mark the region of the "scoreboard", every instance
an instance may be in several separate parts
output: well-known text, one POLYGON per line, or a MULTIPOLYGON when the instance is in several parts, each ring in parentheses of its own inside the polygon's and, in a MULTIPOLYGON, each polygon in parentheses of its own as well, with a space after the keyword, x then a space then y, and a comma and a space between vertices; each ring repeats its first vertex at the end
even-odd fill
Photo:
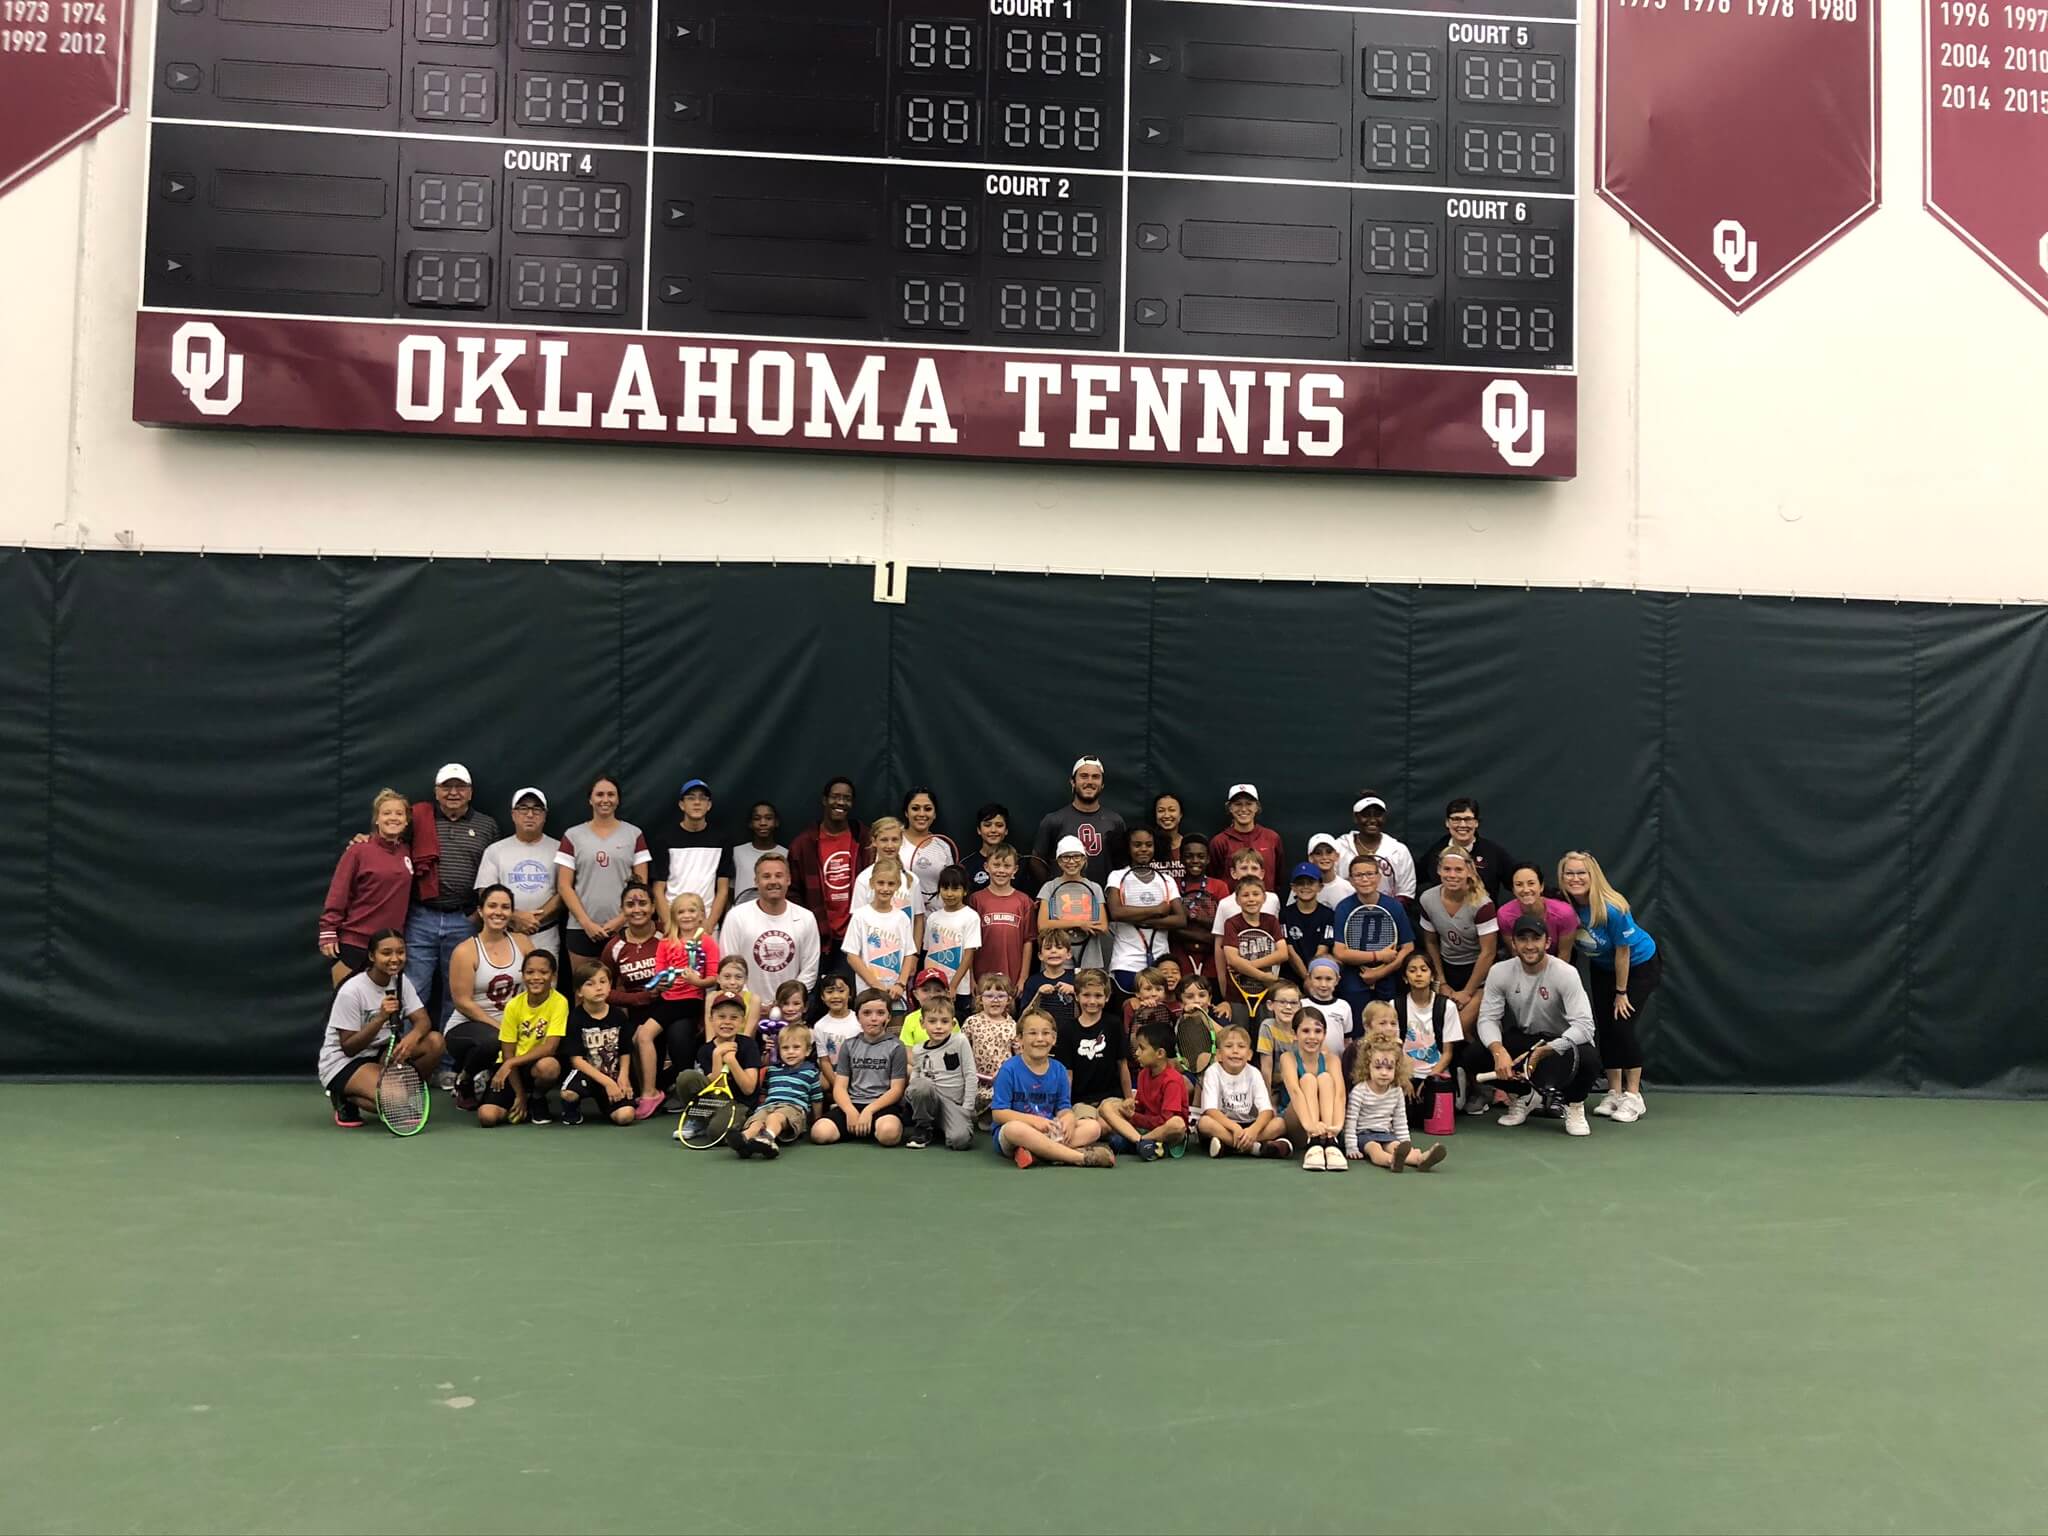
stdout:
POLYGON ((1572 0, 1409 0, 1397 8, 1177 0, 156 0, 145 249, 135 395, 136 419, 156 423, 626 440, 987 457, 1209 463, 1564 477, 1574 472, 1578 29, 1572 0))

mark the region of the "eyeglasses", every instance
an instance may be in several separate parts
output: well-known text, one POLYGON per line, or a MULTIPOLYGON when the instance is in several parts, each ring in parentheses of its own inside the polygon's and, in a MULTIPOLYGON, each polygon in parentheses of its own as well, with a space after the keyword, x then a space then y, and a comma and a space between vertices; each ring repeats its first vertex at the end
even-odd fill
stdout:
POLYGON ((1460 825, 1475 825, 1479 822, 1477 817, 1468 815, 1460 815, 1448 818, 1449 824, 1460 825))

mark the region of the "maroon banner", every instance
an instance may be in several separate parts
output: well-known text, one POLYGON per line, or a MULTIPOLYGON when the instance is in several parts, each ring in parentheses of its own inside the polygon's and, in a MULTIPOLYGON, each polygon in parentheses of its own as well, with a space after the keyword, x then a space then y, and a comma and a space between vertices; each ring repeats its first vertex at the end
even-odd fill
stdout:
POLYGON ((127 0, 0 0, 0 194, 127 112, 130 15, 127 0))
POLYGON ((1576 472, 1576 379, 1570 375, 1263 362, 739 341, 728 338, 148 312, 138 314, 134 414, 140 423, 728 446, 972 458, 1194 464, 1294 469, 1567 478, 1576 472))
POLYGON ((1737 313, 1745 309, 1874 211, 1880 203, 1877 0, 1601 0, 1598 130, 1599 192, 1622 215, 1737 313))
POLYGON ((1923 205, 2038 306, 2048 310, 2048 4, 2014 4, 1999 0, 1923 0, 1925 147, 1923 205))

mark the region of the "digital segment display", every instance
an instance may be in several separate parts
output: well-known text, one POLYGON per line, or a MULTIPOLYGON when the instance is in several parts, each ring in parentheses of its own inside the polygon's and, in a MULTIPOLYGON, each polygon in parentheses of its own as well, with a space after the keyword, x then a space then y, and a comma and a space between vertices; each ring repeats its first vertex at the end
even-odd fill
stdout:
MULTIPOLYGON (((1038 353, 1571 373, 1575 362, 1577 24, 1571 0, 1521 0, 1479 20, 1443 0, 1379 9, 1156 0, 159 0, 144 306, 166 312, 314 317, 1038 353)), ((1427 381, 1390 372, 1372 389, 1375 410, 1427 381)))

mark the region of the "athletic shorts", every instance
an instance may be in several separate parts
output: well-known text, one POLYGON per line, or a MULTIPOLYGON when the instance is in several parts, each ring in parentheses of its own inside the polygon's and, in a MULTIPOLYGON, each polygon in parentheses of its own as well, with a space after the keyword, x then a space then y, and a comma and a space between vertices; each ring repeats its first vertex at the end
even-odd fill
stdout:
MULTIPOLYGON (((508 1076, 502 1088, 487 1088, 478 1098, 479 1105, 490 1105, 509 1111, 515 1104, 515 1078, 523 1083, 526 1095, 529 1101, 542 1092, 533 1081, 530 1067, 515 1068, 512 1075, 508 1076)), ((497 1069, 493 1067, 490 1075, 494 1075, 497 1069)))
POLYGON ((785 1128, 777 1134, 777 1140, 784 1145, 798 1141, 807 1133, 811 1120, 807 1107, 788 1104, 779 1104, 755 1109, 746 1122, 745 1133, 751 1134, 762 1124, 771 1109, 780 1111, 785 1118, 785 1128))
POLYGON ((1099 1120, 1101 1116, 1097 1105, 1089 1103, 1074 1103, 1069 1107, 1077 1122, 1093 1120, 1099 1120))
POLYGON ((322 960, 330 965, 337 962, 345 966, 352 975, 367 970, 368 954, 365 947, 343 943, 337 945, 337 954, 331 961, 323 952, 322 960))
MULTIPOLYGON (((612 1098, 608 1091, 579 1071, 572 1070, 563 1079, 560 1089, 565 1099, 574 1094, 587 1112, 601 1107, 604 1113, 608 1114, 622 1107, 631 1107, 633 1103, 631 1096, 612 1098)), ((509 1092, 506 1100, 509 1105, 509 1092)))
MULTIPOLYGON (((844 1137, 852 1138, 853 1134, 847 1122, 847 1118, 836 1103, 826 1107, 822 1117, 837 1127, 844 1137)), ((875 1118, 874 1123, 878 1125, 881 1120, 893 1116, 901 1122, 905 1119, 902 1103, 899 1103, 881 1111, 875 1118)), ((856 1106, 857 1110, 866 1106, 856 1106)))
POLYGON ((342 1096, 344 1086, 352 1074, 359 1068, 366 1065, 379 1066, 382 1060, 381 1055, 365 1055, 352 1059, 330 1076, 323 1086, 330 1096, 339 1101, 342 1096))
POLYGON ((596 959, 601 953, 605 941, 594 940, 581 929, 565 928, 563 932, 564 942, 568 953, 579 958, 596 959))

